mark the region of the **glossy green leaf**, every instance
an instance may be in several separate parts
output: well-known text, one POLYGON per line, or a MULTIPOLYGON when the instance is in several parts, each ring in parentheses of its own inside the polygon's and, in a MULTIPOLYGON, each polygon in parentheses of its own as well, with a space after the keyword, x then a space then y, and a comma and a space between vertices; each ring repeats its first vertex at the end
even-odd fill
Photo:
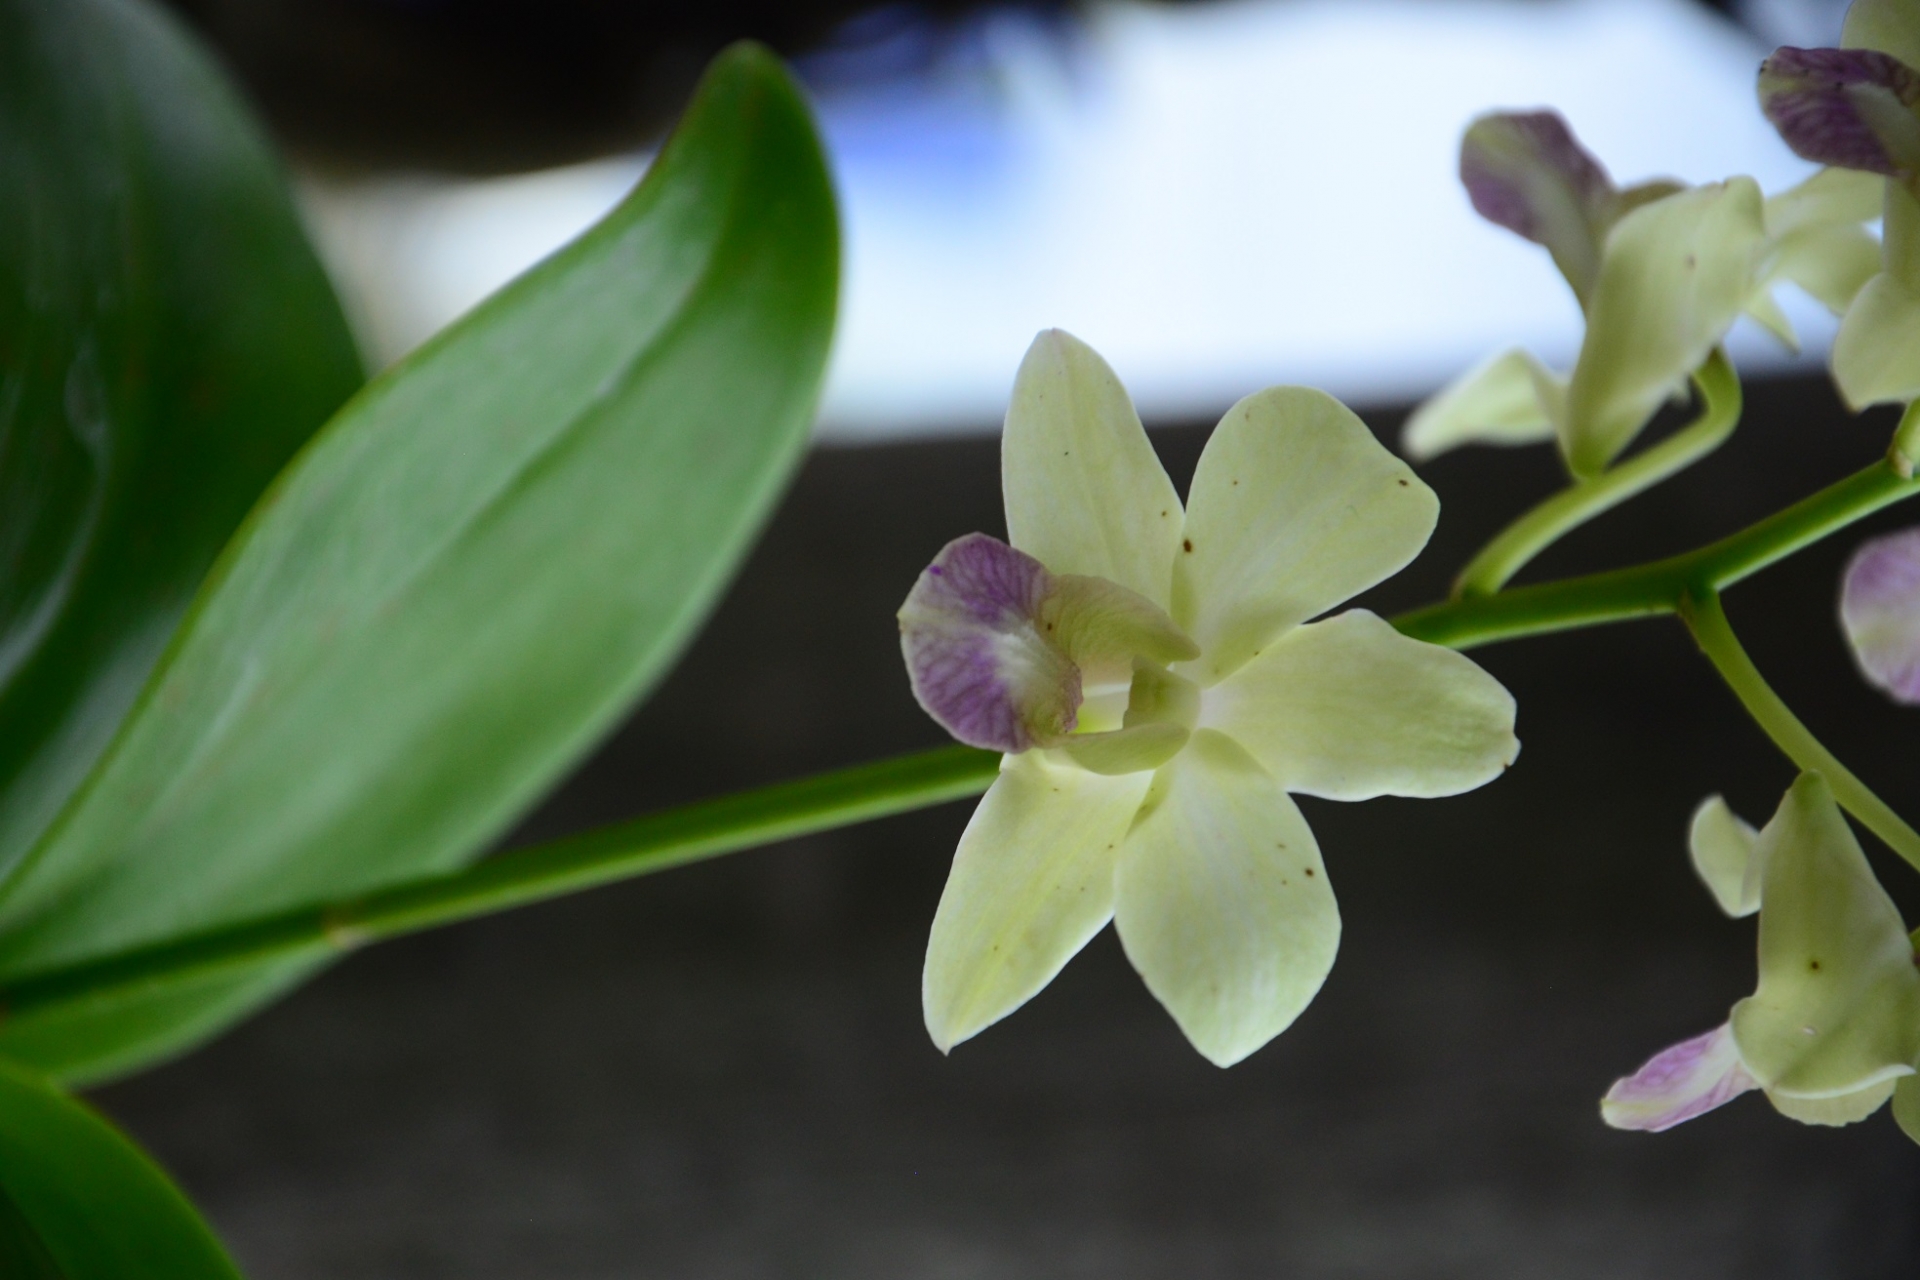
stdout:
POLYGON ((237 1271, 192 1205, 142 1151, 96 1113, 29 1072, 0 1061, 0 1277, 19 1280, 239 1280, 237 1271))
MULTIPOLYGON (((714 603, 801 456, 825 366, 838 282, 836 217, 824 159, 805 104, 776 59, 744 45, 721 56, 643 183, 605 220, 367 387, 286 471, 236 538, 119 738, 76 802, 0 895, 0 973, 17 974, 194 928, 453 867, 494 841, 662 673, 714 603)), ((105 1015, 128 1030, 120 1040, 93 1027, 22 1039, 0 1024, 0 1047, 70 1076, 90 1076, 183 1043, 184 1010, 160 1036, 150 1015, 124 1009, 105 1015)))
POLYGON ((275 473, 361 383, 360 366, 336 300, 301 230, 274 158, 221 76, 165 15, 128 0, 0 0, 0 875, 18 864, 106 747, 216 555, 275 473))

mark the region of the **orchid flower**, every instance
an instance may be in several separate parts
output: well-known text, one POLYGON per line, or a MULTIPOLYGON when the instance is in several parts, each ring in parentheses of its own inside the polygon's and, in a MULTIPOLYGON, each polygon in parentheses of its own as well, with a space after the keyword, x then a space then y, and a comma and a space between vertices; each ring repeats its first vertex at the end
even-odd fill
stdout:
POLYGON ((1184 509, 1116 376, 1092 349, 1059 330, 1038 336, 1018 372, 1001 446, 1009 544, 979 533, 949 543, 920 577, 900 612, 903 652, 919 703, 962 742, 1006 752, 1000 772, 964 831, 932 928, 922 986, 927 1027, 943 1052, 1020 1007, 1112 919, 1131 962, 1201 1054, 1225 1067, 1284 1031, 1318 991, 1334 959, 1341 923, 1318 846, 1289 792, 1339 799, 1457 794, 1495 778, 1517 755, 1512 696, 1465 656, 1405 637, 1365 609, 1308 621, 1401 569, 1424 547, 1436 520, 1438 500, 1348 409, 1320 391, 1282 387, 1255 393, 1231 408, 1206 444, 1184 509))
POLYGON ((1571 473, 1585 477, 1604 471, 1719 343, 1740 314, 1751 314, 1791 347, 1796 337, 1770 292, 1777 283, 1792 280, 1838 314, 1877 267, 1878 246, 1858 224, 1877 215, 1877 193, 1856 175, 1825 173, 1766 201, 1750 177, 1692 187, 1661 179, 1619 189, 1555 112, 1483 115, 1470 126, 1461 142, 1460 175, 1475 209, 1489 220, 1547 248, 1581 305, 1587 325, 1572 374, 1562 377, 1520 348, 1497 354, 1438 393, 1411 416, 1402 443, 1419 460, 1466 442, 1518 444, 1557 439, 1571 473))
POLYGON ((1798 155, 1878 181, 1885 199, 1880 265, 1847 310, 1833 347, 1830 367, 1843 397, 1856 411, 1874 403, 1910 401, 1920 396, 1920 7, 1907 0, 1856 0, 1848 12, 1840 49, 1780 48, 1763 64, 1758 85, 1763 111, 1798 155))
POLYGON ((1758 833, 1736 818, 1717 796, 1704 803, 1694 818, 1691 840, 1694 865, 1728 915, 1760 914, 1756 993, 1734 1005, 1728 1023, 1662 1051, 1632 1075, 1616 1082, 1602 1101, 1603 1117, 1614 1127, 1658 1132, 1713 1109, 1750 1090, 1761 1089, 1779 1112, 1807 1124, 1842 1125, 1864 1119, 1897 1093, 1896 1118, 1920 1141, 1912 1121, 1920 1115, 1920 974, 1906 929, 1819 774, 1803 772, 1788 791, 1773 819, 1758 833))

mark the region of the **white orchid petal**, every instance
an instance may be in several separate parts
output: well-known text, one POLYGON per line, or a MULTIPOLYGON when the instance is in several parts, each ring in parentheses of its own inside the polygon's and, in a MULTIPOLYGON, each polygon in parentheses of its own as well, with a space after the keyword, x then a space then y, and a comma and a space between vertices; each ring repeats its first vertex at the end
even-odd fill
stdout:
POLYGON ((1907 0, 1854 0, 1848 11, 1843 28, 1842 45, 1849 48, 1866 48, 1892 55, 1911 67, 1920 68, 1920 9, 1907 0))
POLYGON ((1159 462, 1123 386, 1105 361, 1089 346, 1059 329, 1038 334, 1018 371, 1002 438, 1002 478, 1010 543, 1058 574, 1084 574, 1115 581, 1165 609, 1183 516, 1178 495, 1159 462))
POLYGON ((1909 401, 1920 396, 1920 201, 1901 183, 1885 181, 1882 250, 1883 271, 1865 283, 1845 315, 1831 351, 1830 366, 1836 384, 1850 407, 1857 411, 1876 403, 1909 401))
POLYGON ((1770 334, 1786 348, 1794 353, 1799 351, 1799 339, 1789 319, 1771 294, 1763 289, 1751 298, 1745 310, 1746 315, 1768 330, 1770 334))
POLYGON ((1770 236, 1781 237, 1815 226, 1858 225, 1877 220, 1882 213, 1884 179, 1877 174, 1827 166, 1793 187, 1767 198, 1764 207, 1766 229, 1770 236))
POLYGON ((1883 270, 1911 292, 1920 293, 1920 198, 1905 182, 1883 182, 1882 246, 1883 270))
POLYGON ((1121 845, 1153 775, 1106 777, 1032 753, 1009 757, 965 829, 934 920, 923 975, 923 1005, 928 1032, 943 1052, 1010 1013, 1043 988, 1112 916, 1114 865, 1121 845))
POLYGON ((1866 1119, 1895 1095, 1898 1079, 1888 1078, 1848 1093, 1826 1097, 1809 1098, 1769 1091, 1767 1095, 1769 1101, 1780 1114, 1804 1124, 1827 1126, 1843 1126, 1866 1119))
POLYGON ((1785 281, 1794 283, 1836 315, 1843 315, 1866 282, 1881 269, 1880 242, 1862 225, 1881 217, 1886 180, 1873 173, 1830 167, 1765 201, 1764 219, 1771 246, 1763 284, 1785 281))
POLYGON ((1402 435, 1402 447, 1409 457, 1421 462, 1462 444, 1522 445, 1552 440, 1556 425, 1538 390, 1540 380, 1554 378, 1529 352, 1515 348, 1497 355, 1472 369, 1420 405, 1408 419, 1402 435))
POLYGON ((1407 565, 1426 543, 1437 519, 1438 499, 1404 462, 1383 447, 1352 412, 1324 392, 1281 386, 1248 396, 1230 410, 1207 443, 1196 470, 1174 580, 1174 617, 1203 650, 1195 675, 1208 685, 1233 672, 1279 633, 1348 599, 1407 565))
POLYGON ((1694 868, 1723 911, 1730 917, 1739 918, 1753 914, 1760 905, 1760 880, 1755 852, 1759 832, 1735 815, 1720 795, 1714 795, 1701 802, 1692 817, 1689 833, 1689 851, 1694 868))
POLYGON ((1783 280, 1795 284, 1836 315, 1843 315, 1868 281, 1881 269, 1881 246, 1876 238, 1857 225, 1808 226, 1787 236, 1778 242, 1768 280, 1783 280))
POLYGON ((1710 1111, 1759 1086, 1742 1065, 1728 1025, 1663 1049, 1631 1076, 1617 1080, 1600 1103, 1604 1121, 1614 1128, 1652 1132, 1660 1132, 1710 1111))
POLYGON ((1703 361, 1752 299, 1764 236, 1762 203, 1758 185, 1743 177, 1684 190, 1636 209, 1622 218, 1609 234, 1589 311, 1586 335, 1569 389, 1563 449, 1575 474, 1592 476, 1607 467, 1689 372, 1703 361))
POLYGON ((1289 791, 1347 801, 1386 795, 1436 797, 1464 792, 1498 777, 1519 753, 1514 731, 1515 703, 1510 693, 1470 659, 1452 650, 1410 639, 1370 612, 1358 609, 1288 631, 1206 696, 1204 722, 1236 739, 1289 791))
POLYGON ((1834 380, 1849 406, 1856 412, 1877 403, 1904 402, 1920 397, 1920 294, 1913 293, 1888 273, 1870 278, 1849 308, 1834 341, 1830 359, 1834 380))
POLYGON ((1127 956, 1200 1053, 1223 1068, 1242 1059, 1287 1028, 1317 993, 1335 957, 1340 929, 1338 912, 1313 835, 1291 799, 1238 745, 1215 731, 1201 729, 1183 754, 1159 772, 1141 818, 1123 848, 1117 876, 1116 923, 1127 956))
POLYGON ((1803 1098, 1834 1097, 1907 1073, 1920 1057, 1920 972, 1915 969, 1913 948, 1899 914, 1874 875, 1823 779, 1807 772, 1795 781, 1755 847, 1761 875, 1758 984, 1755 993, 1734 1006, 1731 1023, 1743 1062, 1766 1089, 1803 1098))
POLYGON ((1900 1128, 1914 1143, 1920 1143, 1920 1076, 1904 1076, 1896 1082, 1892 1100, 1892 1115, 1900 1128))

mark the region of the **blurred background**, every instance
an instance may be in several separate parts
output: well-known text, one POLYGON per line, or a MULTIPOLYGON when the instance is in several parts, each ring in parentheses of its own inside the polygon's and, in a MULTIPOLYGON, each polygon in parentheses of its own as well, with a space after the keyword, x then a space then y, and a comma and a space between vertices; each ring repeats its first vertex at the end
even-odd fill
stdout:
MULTIPOLYGON (((1602 1128, 1596 1098, 1658 1047, 1711 1026, 1752 986, 1752 923, 1722 920, 1685 865, 1687 815, 1712 790, 1760 822, 1792 776, 1671 623, 1650 622, 1490 648, 1476 655, 1520 697, 1523 759, 1501 784, 1450 802, 1309 805, 1347 921, 1341 958, 1322 996, 1289 1034, 1229 1073, 1192 1054, 1105 935, 1029 1008, 943 1059, 919 1026, 919 952, 968 803, 844 831, 373 949, 202 1052, 98 1096, 179 1174, 258 1280, 665 1276, 695 1278, 1890 1277, 1920 1269, 1920 1154, 1883 1116, 1840 1132, 1794 1126, 1753 1097, 1660 1138, 1602 1128)), ((994 439, 1013 369, 1036 328, 1061 324, 1104 351, 1133 391, 1182 487, 1211 421, 1241 393, 1278 380, 1322 385, 1356 404, 1390 444, 1409 404, 1493 349, 1521 342, 1563 366, 1578 345, 1578 311, 1543 252, 1475 219, 1453 175, 1459 131, 1485 108, 1557 106, 1620 180, 1752 173, 1772 192, 1805 174, 1754 108, 1753 69, 1773 45, 1832 43, 1845 5, 1804 0, 1223 0, 1178 4, 619 3, 607 0, 175 0, 246 85, 289 153, 313 227, 376 364, 396 357, 594 219, 630 186, 708 55, 738 36, 765 38, 793 59, 820 107, 845 205, 847 294, 817 450, 742 578, 676 675, 508 843, 541 839, 704 795, 938 743, 899 673, 891 612, 932 552, 965 530, 1002 532, 994 439)), ((1846 415, 1819 372, 1832 321, 1782 294, 1807 343, 1796 355, 1743 328, 1732 348, 1750 383, 1741 433, 1703 467, 1567 540, 1533 571, 1555 575, 1673 551, 1725 533, 1875 458, 1892 423, 1846 415)), ((1852 673, 1832 617, 1838 570, 1855 537, 1818 549, 1738 589, 1728 608, 1779 691, 1894 806, 1914 813, 1915 712, 1883 703, 1852 673)), ((1464 450, 1427 468, 1445 513, 1429 554, 1363 603, 1386 612, 1435 599, 1478 543, 1559 481, 1550 450, 1464 450)), ((1883 861, 1886 882, 1915 914, 1910 872, 1883 861)))
MULTIPOLYGON (((1149 415, 1199 416, 1223 408, 1250 387, 1292 380, 1373 402, 1420 396, 1494 348, 1522 341, 1555 363, 1569 363, 1579 339, 1577 308, 1545 257, 1474 217, 1454 177, 1457 139, 1468 120, 1490 107, 1556 106, 1622 182, 1666 174, 1696 183, 1745 172, 1776 191, 1811 171, 1788 152, 1754 106, 1754 66, 1777 43, 1834 43, 1845 4, 1836 0, 1748 0, 1731 14, 1686 0, 1232 0, 1179 4, 1104 3, 863 5, 851 0, 655 0, 177 0, 226 53, 298 157, 311 219, 374 357, 389 361, 591 222, 625 192, 705 59, 729 39, 752 34, 790 54, 815 94, 837 172, 847 226, 846 295, 821 434, 835 441, 981 429, 998 420, 1009 372, 1038 328, 1065 326, 1109 356, 1149 415)), ((1733 354, 1749 367, 1783 367, 1789 356, 1755 329, 1736 336, 1733 354)), ((1830 337, 1831 321, 1797 294, 1787 302, 1814 352, 1830 337)))

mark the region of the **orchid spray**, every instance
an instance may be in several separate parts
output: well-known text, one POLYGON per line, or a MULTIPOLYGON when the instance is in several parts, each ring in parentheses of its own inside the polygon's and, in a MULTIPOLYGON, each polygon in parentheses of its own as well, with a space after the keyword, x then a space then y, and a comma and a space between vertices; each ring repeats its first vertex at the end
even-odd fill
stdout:
MULTIPOLYGON (((1675 618, 1798 776, 1758 830, 1714 795, 1670 841, 1728 916, 1757 916, 1757 982, 1724 1019, 1595 1092, 1605 1123, 1658 1132, 1755 1092, 1797 1122, 1847 1125, 1885 1108, 1920 1141, 1920 972, 1906 924, 1866 858, 1862 832, 1920 871, 1920 833, 1840 762, 1766 683, 1720 606, 1724 590, 1920 489, 1920 0, 1856 0, 1839 49, 1779 49, 1757 69, 1758 108, 1817 173, 1771 195, 1746 176, 1618 183, 1553 110, 1492 111, 1467 125, 1458 158, 1466 202, 1552 257, 1585 318, 1572 368, 1498 350, 1416 410, 1394 452, 1332 396, 1301 386, 1253 390, 1220 419, 1184 497, 1164 472, 1117 373, 1076 337, 1043 331, 1014 375, 1001 445, 1007 540, 963 529, 900 591, 901 697, 910 692, 956 744, 706 801, 482 860, 486 848, 663 669, 711 607, 801 454, 829 348, 840 268, 831 181, 805 101, 773 57, 749 46, 723 54, 636 192, 601 223, 364 389, 343 322, 263 147, 210 62, 134 0, 0 0, 11 200, 0 260, 23 302, 0 319, 0 527, 16 554, 0 612, 0 696, 20 671, 42 677, 7 730, 0 817, 0 1261, 90 1280, 135 1257, 187 1278, 235 1275, 208 1228, 135 1146, 65 1092, 181 1053, 340 954, 370 942, 823 829, 980 795, 929 927, 920 1009, 933 1045, 946 1053, 1022 1007, 1110 922, 1141 979, 1204 1058, 1227 1068, 1284 1033, 1322 989, 1342 932, 1329 863, 1292 797, 1440 799, 1506 779, 1519 754, 1514 697, 1462 650, 1577 628, 1675 618), (1588 576, 1512 584, 1544 548, 1709 455, 1738 428, 1742 386, 1722 344, 1742 316, 1794 344, 1777 291, 1797 287, 1841 318, 1830 372, 1849 406, 1905 406, 1887 450, 1856 473, 1705 547, 1588 576), (1461 566, 1450 598, 1389 619, 1346 604, 1424 550, 1439 510, 1416 465, 1466 445, 1553 446, 1566 478, 1461 566), (271 442, 233 406, 266 404, 287 419, 271 442), (174 457, 148 439, 155 422, 195 445, 174 457), (1666 405, 1691 406, 1677 429, 1652 429, 1666 405)), ((1839 623, 1865 678, 1901 705, 1920 705, 1920 528, 1858 546, 1840 585, 1839 623)))

